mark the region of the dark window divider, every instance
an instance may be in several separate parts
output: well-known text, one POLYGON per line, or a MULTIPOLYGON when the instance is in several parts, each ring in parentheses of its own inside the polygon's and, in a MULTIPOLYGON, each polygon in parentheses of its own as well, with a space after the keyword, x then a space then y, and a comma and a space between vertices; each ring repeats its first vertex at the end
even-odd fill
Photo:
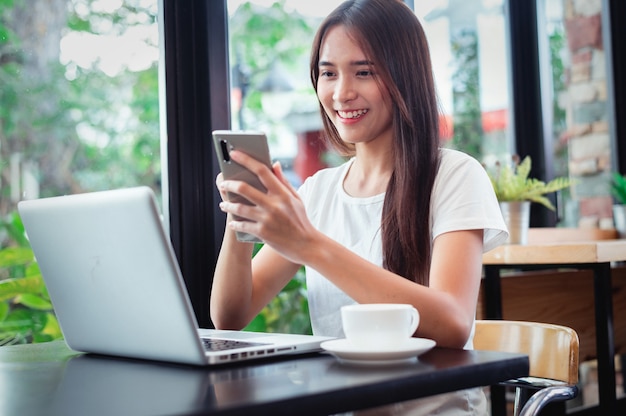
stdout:
MULTIPOLYGON (((532 169, 531 176, 545 180, 550 174, 547 167, 551 166, 552 156, 552 147, 544 134, 542 111, 541 83, 540 74, 537 19, 537 6, 536 1, 521 0, 507 0, 506 5, 509 31, 512 105, 511 118, 514 134, 515 152, 522 157, 530 156, 532 160, 532 169)), ((556 225, 556 217, 553 212, 538 204, 531 204, 531 212, 530 223, 531 227, 552 226, 556 225)))
POLYGON ((167 169, 168 203, 170 218, 170 235, 200 327, 213 327, 209 315, 209 298, 216 259, 223 236, 225 217, 217 208, 219 196, 214 184, 218 169, 211 141, 211 130, 230 128, 230 114, 227 36, 227 14, 225 1, 163 0, 163 28, 164 32, 167 134, 167 169))
POLYGON ((603 0, 603 30, 604 42, 607 47, 607 69, 608 95, 611 106, 611 132, 613 140, 612 155, 613 170, 626 174, 626 46, 626 32, 623 28, 623 23, 626 18, 626 3, 622 0, 603 0))

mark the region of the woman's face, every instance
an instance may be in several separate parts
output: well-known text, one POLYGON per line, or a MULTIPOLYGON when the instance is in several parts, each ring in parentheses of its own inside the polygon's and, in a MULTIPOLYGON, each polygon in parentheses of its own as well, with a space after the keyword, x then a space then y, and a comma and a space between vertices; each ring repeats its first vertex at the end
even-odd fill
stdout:
POLYGON ((367 143, 377 139, 391 140, 392 134, 392 123, 391 100, 386 88, 381 88, 375 77, 376 69, 373 62, 369 62, 358 44, 354 42, 344 26, 339 25, 332 28, 327 32, 322 41, 319 57, 319 74, 317 86, 317 95, 326 113, 336 128, 343 141, 350 143, 367 143))

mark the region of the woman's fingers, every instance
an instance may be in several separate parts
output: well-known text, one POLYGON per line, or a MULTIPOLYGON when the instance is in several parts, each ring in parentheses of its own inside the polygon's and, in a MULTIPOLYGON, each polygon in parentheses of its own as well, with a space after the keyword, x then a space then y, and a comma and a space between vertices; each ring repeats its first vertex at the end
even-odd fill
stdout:
MULTIPOLYGON (((222 195, 236 194, 244 198, 253 205, 248 205, 230 200, 232 198, 224 198, 225 203, 219 204, 222 211, 233 214, 251 221, 256 221, 261 214, 260 210, 254 208, 258 205, 266 201, 266 193, 255 188, 244 181, 234 180, 225 180, 219 176, 216 182, 219 190, 222 195)), ((273 170, 276 166, 276 163, 271 171, 267 166, 253 158, 242 152, 234 150, 230 152, 231 159, 247 169, 257 176, 265 188, 275 190, 279 187, 281 180, 276 177, 273 170)))
POLYGON ((219 203, 219 207, 223 212, 227 213, 232 214, 237 217, 244 218, 244 219, 254 221, 258 219, 259 212, 258 208, 254 205, 250 205, 243 203, 228 201, 223 201, 219 203))
POLYGON ((221 184, 224 180, 223 173, 220 172, 217 176, 216 179, 216 185, 223 201, 224 201, 228 200, 226 192, 222 189, 221 184))
POLYGON ((272 167, 275 175, 285 187, 289 190, 292 195, 297 195, 297 191, 285 176, 282 170, 282 166, 279 162, 275 162, 272 167))
POLYGON ((277 178, 273 169, 269 167, 250 156, 242 152, 234 150, 229 153, 232 160, 249 170, 256 175, 268 191, 273 191, 280 182, 277 178))
POLYGON ((246 168, 258 177, 260 181, 267 191, 263 192, 258 190, 246 183, 241 181, 237 181, 225 180, 220 183, 221 190, 231 193, 235 193, 243 197, 249 201, 254 205, 262 205, 267 201, 268 195, 276 196, 285 194, 285 185, 287 185, 287 192, 292 194, 295 192, 285 179, 280 168, 277 169, 278 163, 274 164, 271 169, 262 163, 242 152, 236 151, 230 153, 232 160, 246 168), (279 172, 279 177, 275 172, 279 172))
MULTIPOLYGON (((251 204, 256 205, 262 202, 265 196, 264 192, 259 190, 245 182, 236 180, 223 180, 219 185, 220 193, 231 194, 236 194, 248 200, 251 204)), ((227 198, 227 200, 231 200, 231 198, 227 198)))
POLYGON ((296 190, 289 182, 285 176, 279 163, 273 163, 272 169, 241 152, 231 151, 231 159, 257 175, 262 184, 268 189, 266 193, 258 190, 243 181, 229 180, 224 180, 219 183, 220 192, 240 195, 254 205, 248 205, 232 201, 225 201, 220 204, 220 210, 232 215, 228 225, 231 229, 256 235, 268 243, 272 241, 281 245, 287 234, 291 239, 292 233, 303 228, 303 221, 302 216, 307 217, 300 210, 301 201, 296 190))

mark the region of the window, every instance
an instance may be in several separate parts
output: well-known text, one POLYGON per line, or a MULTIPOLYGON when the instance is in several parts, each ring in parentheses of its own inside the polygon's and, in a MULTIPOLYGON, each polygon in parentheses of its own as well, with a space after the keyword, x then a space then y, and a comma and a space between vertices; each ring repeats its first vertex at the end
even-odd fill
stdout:
POLYGON ((445 145, 466 152, 485 164, 491 165, 497 161, 510 158, 512 139, 508 121, 510 104, 508 59, 508 47, 506 43, 506 23, 503 0, 475 0, 471 1, 457 0, 440 0, 425 2, 415 2, 415 11, 422 21, 429 41, 434 73, 443 111, 442 124, 442 137, 445 145))
POLYGON ((567 3, 562 0, 541 0, 538 11, 540 34, 540 45, 544 45, 543 68, 541 73, 553 76, 543 79, 542 88, 547 97, 544 101, 544 121, 553 152, 553 169, 556 176, 570 176, 576 181, 570 192, 561 192, 560 207, 560 217, 562 224, 573 227, 580 226, 608 228, 613 227, 612 212, 612 200, 610 187, 614 156, 611 133, 612 118, 608 93, 611 81, 607 63, 611 51, 602 36, 603 16, 605 3, 599 0, 582 3, 572 2, 566 12, 567 3))
POLYGON ((161 173, 160 160, 157 64, 159 57, 156 0, 136 0, 124 2, 111 0, 56 0, 49 2, 39 2, 33 11, 23 2, 3 2, 0 9, 0 72, 2 79, 0 90, 3 111, 0 131, 4 198, 2 214, 14 209, 17 200, 145 184, 160 192, 161 173))
POLYGON ((158 62, 159 58, 158 3, 154 0, 52 0, 35 2, 0 1, 0 198, 0 322, 0 345, 34 341, 46 341, 61 335, 39 273, 33 262, 32 254, 16 211, 18 200, 62 195, 141 185, 150 186, 157 194, 161 193, 158 62))

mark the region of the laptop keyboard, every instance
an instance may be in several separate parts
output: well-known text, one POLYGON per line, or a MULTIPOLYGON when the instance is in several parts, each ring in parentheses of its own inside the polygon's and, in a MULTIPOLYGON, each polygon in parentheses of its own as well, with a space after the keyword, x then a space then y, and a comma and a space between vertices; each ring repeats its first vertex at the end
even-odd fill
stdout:
POLYGON ((203 338, 202 340, 206 351, 220 351, 229 350, 248 347, 256 346, 269 345, 262 343, 256 343, 234 340, 217 339, 213 339, 203 338))

